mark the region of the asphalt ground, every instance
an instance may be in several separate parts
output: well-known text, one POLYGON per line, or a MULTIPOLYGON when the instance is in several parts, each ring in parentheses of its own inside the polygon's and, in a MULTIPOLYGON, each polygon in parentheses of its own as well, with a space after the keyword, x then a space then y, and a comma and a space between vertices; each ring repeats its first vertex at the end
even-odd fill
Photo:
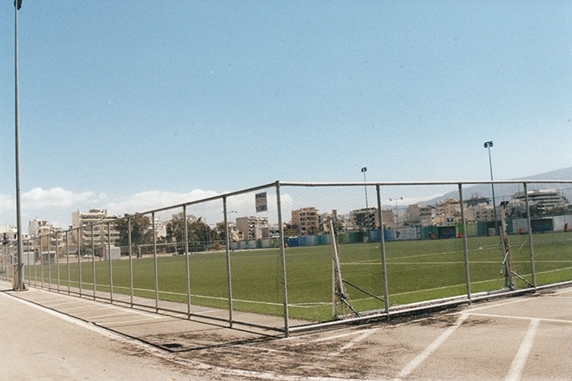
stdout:
POLYGON ((212 323, 189 320, 32 288, 21 292, 9 291, 10 283, 0 283, 0 353, 0 379, 21 380, 268 380, 571 380, 572 373, 572 287, 547 289, 531 294, 491 300, 437 313, 296 335, 286 339, 272 332, 233 329, 212 323))

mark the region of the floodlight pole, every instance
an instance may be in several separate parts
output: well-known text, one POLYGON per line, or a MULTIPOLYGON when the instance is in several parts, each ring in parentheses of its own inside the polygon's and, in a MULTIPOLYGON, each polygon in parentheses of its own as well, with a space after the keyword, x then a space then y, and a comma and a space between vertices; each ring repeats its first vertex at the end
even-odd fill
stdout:
POLYGON ((368 208, 368 198, 367 191, 366 178, 367 167, 362 167, 361 170, 362 174, 363 172, 364 180, 364 189, 365 193, 366 211, 368 208))
POLYGON ((398 200, 403 200, 403 197, 399 197, 394 199, 390 198, 389 199, 390 202, 395 201, 395 211, 396 223, 396 227, 400 226, 399 225, 398 205, 398 200))
POLYGON ((15 56, 14 60, 15 66, 15 169, 16 191, 17 239, 17 272, 13 275, 18 277, 14 283, 14 290, 19 291, 26 290, 23 279, 23 246, 22 235, 21 212, 21 204, 20 195, 21 191, 20 184, 20 166, 19 133, 19 101, 18 72, 18 10, 21 5, 21 1, 14 3, 15 17, 15 42, 14 46, 15 56))
POLYGON ((490 148, 493 147, 493 141, 489 141, 484 143, 484 148, 487 148, 488 150, 489 165, 490 171, 491 184, 492 190, 493 208, 495 227, 495 235, 498 234, 498 226, 497 215, 496 206, 495 195, 493 179, 493 172, 491 155, 490 148))

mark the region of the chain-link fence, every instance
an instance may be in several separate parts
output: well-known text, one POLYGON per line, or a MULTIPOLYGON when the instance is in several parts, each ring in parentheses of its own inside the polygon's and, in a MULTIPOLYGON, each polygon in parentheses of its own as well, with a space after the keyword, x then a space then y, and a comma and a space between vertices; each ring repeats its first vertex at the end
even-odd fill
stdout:
MULTIPOLYGON (((131 306, 175 313, 190 319, 211 319, 230 326, 244 325, 283 332, 287 336, 292 332, 350 320, 386 317, 406 311, 454 303, 465 303, 496 294, 533 291, 539 287, 572 281, 572 204, 572 181, 507 181, 503 182, 439 183, 274 183, 157 210, 98 221, 85 222, 65 231, 51 231, 24 242, 23 264, 25 281, 30 286, 131 306)), ((15 269, 15 249, 12 241, 4 239, 0 274, 3 279, 13 279, 15 269)))

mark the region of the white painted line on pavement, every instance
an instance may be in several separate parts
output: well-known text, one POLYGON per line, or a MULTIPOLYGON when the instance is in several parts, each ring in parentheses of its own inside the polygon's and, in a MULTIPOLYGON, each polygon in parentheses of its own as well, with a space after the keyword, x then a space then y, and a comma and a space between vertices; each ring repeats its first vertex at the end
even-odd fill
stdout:
POLYGON ((468 309, 467 310, 468 313, 473 313, 471 312, 475 311, 490 309, 495 308, 501 306, 510 305, 508 304, 522 303, 526 301, 526 299, 522 299, 515 298, 517 299, 512 300, 495 303, 495 302, 488 303, 478 307, 473 306, 468 309))
POLYGON ((351 340, 339 349, 336 351, 330 353, 329 356, 337 356, 339 355, 346 350, 352 347, 358 343, 365 339, 374 333, 378 331, 378 329, 372 329, 363 333, 359 336, 351 340))
POLYGON ((402 369, 394 381, 400 380, 406 377, 410 374, 420 365, 443 344, 470 315, 464 312, 457 320, 454 325, 450 327, 446 330, 424 350, 408 364, 402 369))
POLYGON ((476 313, 468 313, 471 315, 475 316, 488 317, 508 319, 519 320, 527 320, 525 321, 538 320, 544 322, 561 323, 568 324, 572 324, 572 320, 557 319, 547 318, 542 318, 522 316, 500 315, 496 314, 476 313))
POLYGON ((532 319, 525 337, 517 353, 514 358, 509 371, 504 381, 516 381, 520 380, 521 376, 529 354, 534 342, 534 339, 540 323, 540 319, 532 319))
MULTIPOLYGON (((301 380, 299 376, 284 376, 269 372, 261 372, 219 367, 205 364, 194 360, 182 358, 177 356, 160 350, 148 344, 128 338, 92 324, 77 319, 17 297, 12 297, 1 292, 0 295, 44 312, 50 315, 72 324, 79 326, 114 340, 140 348, 148 353, 174 363, 190 367, 196 370, 215 370, 232 379, 238 376, 264 380, 297 381, 301 380)), ((362 380, 354 379, 322 377, 307 377, 307 381, 364 381, 362 380)))

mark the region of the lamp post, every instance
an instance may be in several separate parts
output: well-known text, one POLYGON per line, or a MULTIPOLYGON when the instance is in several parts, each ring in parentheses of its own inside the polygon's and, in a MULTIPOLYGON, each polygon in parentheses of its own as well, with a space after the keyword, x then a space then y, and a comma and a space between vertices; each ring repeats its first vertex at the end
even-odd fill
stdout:
POLYGON ((493 179, 493 172, 491 155, 490 148, 493 147, 493 141, 488 141, 484 143, 484 147, 488 150, 489 165, 490 171, 490 175, 492 192, 493 206, 493 212, 494 216, 493 216, 495 224, 495 235, 497 234, 498 230, 497 214, 496 209, 496 204, 493 179))
POLYGON ((16 191, 16 205, 17 239, 17 270, 14 276, 17 276, 17 282, 14 282, 14 290, 19 291, 26 290, 23 279, 23 252, 22 229, 21 219, 20 180, 20 171, 19 126, 19 98, 18 75, 18 11, 21 7, 22 0, 17 0, 14 2, 15 14, 14 22, 15 28, 15 35, 14 48, 15 56, 14 60, 15 80, 15 169, 16 191))
POLYGON ((394 198, 396 199, 389 198, 389 201, 395 201, 395 209, 396 223, 396 227, 398 227, 399 220, 398 219, 398 200, 403 200, 403 197, 398 197, 400 198, 394 198))
POLYGON ((368 209, 368 200, 367 189, 367 185, 365 185, 366 181, 366 177, 367 167, 362 167, 361 170, 362 174, 363 172, 364 180, 364 187, 365 195, 366 209, 368 209))

